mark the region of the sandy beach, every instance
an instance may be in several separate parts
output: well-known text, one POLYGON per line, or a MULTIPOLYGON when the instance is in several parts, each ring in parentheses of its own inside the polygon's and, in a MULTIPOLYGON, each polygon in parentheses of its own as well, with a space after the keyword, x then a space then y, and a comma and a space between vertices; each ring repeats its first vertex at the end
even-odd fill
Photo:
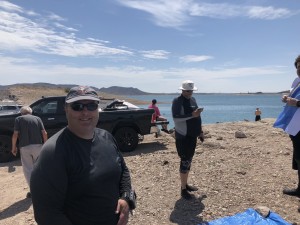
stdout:
MULTIPOLYGON (((268 207, 288 222, 300 225, 300 215, 298 211, 299 199, 294 197, 286 196, 282 194, 283 187, 296 187, 297 175, 291 168, 292 146, 288 135, 278 129, 271 127, 275 119, 264 119, 258 122, 249 122, 245 121, 228 123, 221 123, 203 126, 206 139, 204 143, 198 143, 190 175, 190 183, 200 188, 192 200, 186 201, 180 197, 180 183, 178 175, 179 159, 176 152, 174 138, 170 135, 164 133, 156 139, 153 135, 146 135, 144 140, 134 152, 124 153, 125 160, 131 172, 132 182, 138 196, 138 205, 128 224, 138 225, 147 224, 177 224, 181 225, 198 224, 242 212, 249 208, 253 208, 259 205, 268 207), (235 131, 242 131, 247 138, 235 138, 235 131)), ((1 178, 0 189, 1 200, 0 205, 0 224, 7 225, 35 225, 31 200, 25 197, 27 192, 29 191, 23 175, 20 161, 16 160, 12 162, 0 164, 0 174, 1 178)))

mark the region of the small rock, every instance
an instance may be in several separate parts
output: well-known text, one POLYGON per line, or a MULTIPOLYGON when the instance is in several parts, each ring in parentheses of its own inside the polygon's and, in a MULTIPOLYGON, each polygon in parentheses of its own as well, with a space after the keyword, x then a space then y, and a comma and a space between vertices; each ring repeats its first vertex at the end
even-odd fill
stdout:
POLYGON ((262 216, 265 217, 265 218, 269 216, 270 213, 270 209, 268 207, 264 206, 257 206, 256 208, 255 206, 255 210, 262 216))
POLYGON ((164 160, 162 165, 164 165, 162 166, 166 165, 170 163, 166 160, 164 160))
POLYGON ((244 171, 237 171, 237 174, 246 175, 246 172, 244 171))
POLYGON ((244 132, 240 131, 236 131, 235 133, 235 137, 238 138, 247 138, 246 134, 244 132))

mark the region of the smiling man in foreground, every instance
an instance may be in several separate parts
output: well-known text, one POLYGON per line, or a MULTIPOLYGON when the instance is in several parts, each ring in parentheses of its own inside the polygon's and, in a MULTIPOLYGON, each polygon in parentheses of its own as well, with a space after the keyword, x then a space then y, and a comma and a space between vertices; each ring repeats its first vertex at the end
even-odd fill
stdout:
POLYGON ((128 220, 129 210, 134 208, 131 189, 131 181, 129 171, 119 150, 116 141, 110 133, 102 129, 96 128, 99 117, 98 107, 99 99, 96 91, 89 87, 83 86, 71 88, 67 96, 65 109, 68 122, 68 126, 49 139, 43 147, 42 151, 32 174, 31 181, 31 190, 35 219, 39 225, 51 225, 55 224, 70 225, 97 225, 101 224, 112 225, 126 225, 128 220))

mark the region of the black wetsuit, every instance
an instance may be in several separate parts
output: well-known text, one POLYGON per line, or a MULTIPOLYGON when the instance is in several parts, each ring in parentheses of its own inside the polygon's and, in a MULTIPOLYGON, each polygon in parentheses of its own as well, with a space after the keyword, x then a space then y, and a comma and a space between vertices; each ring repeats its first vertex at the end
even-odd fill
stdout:
POLYGON ((108 132, 104 130, 96 128, 94 138, 91 140, 82 139, 75 136, 67 127, 49 139, 43 147, 40 157, 34 168, 31 179, 31 190, 35 219, 39 225, 98 225, 102 224, 109 225, 116 225, 119 217, 115 212, 117 207, 117 202, 122 193, 131 189, 130 175, 123 158, 112 135, 108 132))
POLYGON ((198 108, 198 106, 195 99, 192 96, 189 100, 182 95, 180 96, 174 99, 172 105, 172 114, 175 125, 175 130, 176 146, 177 152, 181 160, 180 165, 180 169, 179 169, 181 173, 186 173, 190 170, 191 166, 192 159, 194 155, 197 142, 197 138, 202 131, 202 124, 201 117, 193 117, 192 114, 193 111, 198 108))
POLYGON ((180 96, 174 99, 172 105, 172 113, 173 119, 175 124, 176 138, 182 138, 186 136, 195 137, 199 136, 200 132, 202 131, 201 128, 201 117, 193 117, 192 114, 193 111, 198 108, 198 106, 195 99, 192 96, 189 100, 182 95, 180 95, 180 96))

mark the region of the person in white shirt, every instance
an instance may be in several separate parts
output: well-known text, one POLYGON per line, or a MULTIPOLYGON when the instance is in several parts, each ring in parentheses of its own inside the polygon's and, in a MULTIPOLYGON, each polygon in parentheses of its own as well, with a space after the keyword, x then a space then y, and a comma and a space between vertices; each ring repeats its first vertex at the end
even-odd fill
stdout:
POLYGON ((293 151, 292 168, 298 172, 298 187, 294 188, 287 189, 286 187, 283 191, 283 194, 300 197, 300 121, 300 107, 299 103, 300 97, 300 54, 295 60, 294 64, 297 70, 298 77, 294 80, 289 95, 282 95, 282 102, 287 103, 283 111, 279 116, 275 122, 274 127, 282 128, 285 132, 289 134, 293 145, 293 151))

